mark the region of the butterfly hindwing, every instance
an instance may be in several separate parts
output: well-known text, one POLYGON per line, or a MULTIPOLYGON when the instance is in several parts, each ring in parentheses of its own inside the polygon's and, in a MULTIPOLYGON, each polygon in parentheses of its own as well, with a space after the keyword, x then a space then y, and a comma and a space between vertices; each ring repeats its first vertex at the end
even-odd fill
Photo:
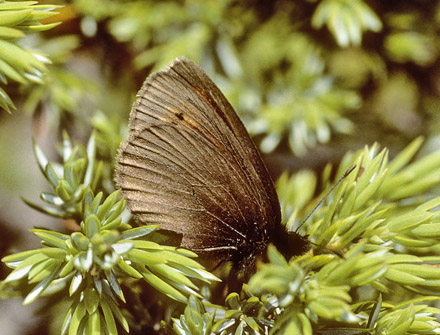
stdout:
POLYGON ((122 144, 119 151, 116 184, 121 189, 129 207, 137 220, 145 224, 161 224, 161 228, 182 234, 182 246, 197 251, 216 254, 225 259, 231 258, 236 252, 242 252, 242 245, 247 244, 248 249, 259 249, 255 244, 266 246, 268 238, 267 232, 280 223, 280 209, 274 186, 260 155, 239 118, 222 93, 200 68, 187 59, 178 58, 164 71, 157 72, 148 78, 139 92, 130 115, 130 131, 128 140, 122 144))

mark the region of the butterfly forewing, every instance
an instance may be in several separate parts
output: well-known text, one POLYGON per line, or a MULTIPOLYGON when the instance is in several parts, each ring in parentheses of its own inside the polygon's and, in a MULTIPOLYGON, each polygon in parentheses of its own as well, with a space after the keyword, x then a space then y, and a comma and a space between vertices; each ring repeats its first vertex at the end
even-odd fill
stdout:
POLYGON ((182 234, 182 246, 197 251, 215 255, 225 260, 243 257, 249 252, 262 252, 266 245, 273 227, 280 224, 280 209, 273 183, 259 154, 242 123, 222 93, 200 68, 187 59, 181 58, 174 61, 165 71, 157 72, 148 78, 139 92, 130 115, 130 131, 128 140, 122 144, 119 151, 116 184, 121 189, 130 209, 138 221, 147 224, 161 224, 161 229, 170 230, 182 234))

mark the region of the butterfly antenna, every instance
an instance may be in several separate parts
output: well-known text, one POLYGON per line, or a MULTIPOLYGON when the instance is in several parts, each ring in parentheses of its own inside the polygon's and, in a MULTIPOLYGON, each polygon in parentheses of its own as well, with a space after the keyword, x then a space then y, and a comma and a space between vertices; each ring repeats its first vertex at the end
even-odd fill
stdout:
POLYGON ((356 164, 354 164, 349 167, 339 179, 327 192, 307 215, 300 224, 295 231, 297 233, 298 231, 310 217, 317 209, 323 202, 332 192, 356 167, 356 164))

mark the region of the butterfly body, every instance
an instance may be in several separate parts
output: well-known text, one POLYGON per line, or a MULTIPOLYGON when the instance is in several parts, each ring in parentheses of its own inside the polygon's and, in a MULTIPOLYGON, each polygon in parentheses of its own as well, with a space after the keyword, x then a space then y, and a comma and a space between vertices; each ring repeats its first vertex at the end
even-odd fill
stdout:
POLYGON ((255 257, 263 254, 269 242, 275 240, 278 233, 282 230, 280 206, 272 180, 259 153, 242 123, 229 103, 217 87, 199 67, 185 58, 178 58, 166 70, 158 72, 147 78, 138 94, 130 115, 130 130, 128 140, 121 145, 117 160, 116 182, 136 220, 144 224, 161 224, 161 229, 172 231, 182 235, 181 246, 219 261, 231 261, 242 269, 255 264, 255 257))

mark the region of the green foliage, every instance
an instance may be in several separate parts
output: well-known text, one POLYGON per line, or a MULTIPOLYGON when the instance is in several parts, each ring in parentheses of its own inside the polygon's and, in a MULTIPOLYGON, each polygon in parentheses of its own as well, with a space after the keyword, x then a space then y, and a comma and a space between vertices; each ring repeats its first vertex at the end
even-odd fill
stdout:
MULTIPOLYGON (((81 34, 67 35, 62 31, 52 38, 39 38, 30 43, 41 53, 50 54, 55 66, 51 66, 42 86, 31 85, 28 92, 20 92, 25 97, 24 111, 43 110, 57 127, 67 113, 79 122, 84 119, 82 104, 86 97, 95 102, 99 79, 127 87, 124 76, 97 78, 92 81, 70 67, 70 56, 79 54, 78 46, 88 47, 90 39, 109 34, 117 41, 107 46, 109 50, 119 50, 124 59, 125 69, 132 69, 131 73, 124 71, 133 80, 141 69, 156 70, 162 68, 175 57, 184 55, 201 64, 221 87, 243 118, 252 134, 258 136, 260 148, 265 152, 271 152, 287 143, 291 151, 298 156, 304 155, 317 144, 330 142, 333 133, 352 134, 356 127, 348 113, 365 107, 366 111, 360 115, 360 122, 370 119, 370 85, 373 89, 387 86, 395 62, 401 63, 414 62, 422 72, 415 76, 422 77, 426 69, 434 67, 437 56, 438 27, 437 8, 433 2, 426 9, 416 2, 409 6, 373 5, 368 1, 326 0, 310 2, 276 1, 250 7, 248 2, 237 4, 229 0, 217 1, 213 3, 198 0, 182 2, 172 0, 162 1, 117 0, 95 1, 74 0, 69 8, 78 20, 81 34), (370 44, 378 47, 363 47, 362 41, 367 33, 370 44), (329 40, 323 29, 325 25, 335 39, 329 40), (337 56, 341 66, 331 66, 337 56), (345 48, 343 54, 337 46, 345 48)), ((422 129, 419 124, 421 116, 412 110, 406 114, 406 106, 384 110, 388 101, 379 100, 376 107, 377 116, 402 133, 418 134, 422 129)), ((48 16, 55 6, 37 5, 33 2, 19 2, 15 11, 24 10, 44 11, 48 16)), ((428 89, 415 96, 414 108, 430 96, 428 89)), ((407 96, 402 92, 388 105, 392 106, 407 96)), ((105 56, 98 64, 109 64, 112 60, 105 56)), ((100 88, 104 97, 108 87, 100 88)), ((120 67, 118 61, 115 67, 117 73, 120 67)), ((126 98, 134 92, 126 92, 126 98)), ((42 26, 52 27, 50 23, 42 26)))
POLYGON ((184 313, 180 317, 180 319, 174 319, 173 328, 176 334, 183 335, 208 335, 212 334, 213 316, 209 313, 207 313, 205 308, 203 304, 196 298, 194 296, 190 296, 186 307, 184 313))
POLYGON ((222 320, 221 318, 213 327, 213 331, 218 334, 249 334, 263 332, 267 331, 273 325, 269 318, 273 311, 265 311, 263 302, 258 297, 250 296, 244 291, 241 298, 237 293, 232 293, 227 296, 225 300, 225 304, 227 309, 222 320))
MULTIPOLYGON (((229 12, 233 3, 229 0, 212 2, 194 1, 181 3, 173 1, 130 1, 119 6, 117 1, 108 1, 107 6, 95 6, 76 0, 78 11, 83 11, 87 18, 93 17, 97 21, 106 20, 108 31, 120 42, 128 43, 136 53, 132 63, 138 70, 149 66, 153 70, 161 69, 176 57, 184 55, 202 65, 218 81, 232 103, 248 122, 248 128, 251 133, 262 137, 260 148, 265 152, 271 152, 287 139, 291 150, 298 155, 303 155, 318 143, 325 143, 330 140, 332 131, 346 134, 352 131, 353 125, 344 115, 359 108, 361 104, 360 97, 356 92, 340 87, 326 70, 321 48, 301 30, 292 29, 290 15, 295 15, 296 5, 289 5, 264 23, 260 23, 256 14, 245 7, 236 8, 232 17, 229 12), (218 35, 219 25, 225 25, 229 28, 218 35)), ((372 11, 360 1, 355 9, 361 20, 372 11)))
MULTIPOLYGON (((300 333, 309 334, 317 327, 323 332, 334 327, 325 325, 331 320, 345 324, 340 330, 346 329, 350 324, 365 329, 374 328, 378 334, 433 334, 440 325, 434 316, 439 310, 422 303, 437 300, 440 293, 436 286, 440 278, 439 261, 436 250, 439 242, 438 215, 439 198, 429 194, 440 182, 438 171, 440 166, 439 153, 435 152, 410 164, 422 141, 417 139, 389 163, 386 150, 379 151, 377 145, 345 156, 336 175, 341 175, 346 167, 353 163, 358 163, 357 173, 352 173, 336 188, 303 229, 320 252, 293 258, 289 262, 273 248, 269 249, 269 263, 263 265, 249 283, 249 290, 259 296, 264 294, 276 297, 278 306, 284 310, 276 319, 271 333, 278 334, 300 333), (362 288, 368 288, 374 292, 381 292, 387 299, 392 299, 379 314, 376 323, 366 324, 374 302, 369 299, 353 301, 352 291, 358 290, 362 297, 362 288), (417 298, 408 300, 410 293, 400 297, 393 294, 398 288, 414 293, 417 298), (423 316, 421 310, 427 311, 423 316)), ((282 186, 296 185, 283 177, 282 186)), ((302 191, 296 187, 291 193, 302 191)), ((295 216, 292 221, 301 222, 295 216)), ((288 192, 288 197, 295 199, 288 192)))
POLYGON ((291 176, 286 172, 281 175, 276 184, 277 190, 281 203, 281 211, 285 219, 294 217, 292 214, 298 209, 300 209, 307 205, 313 198, 317 181, 316 175, 311 170, 302 170, 291 176), (302 192, 298 192, 297 190, 302 190, 302 192))
POLYGON ((191 294, 200 297, 197 287, 189 278, 209 283, 218 279, 203 268, 199 263, 192 259, 196 254, 185 250, 158 244, 144 238, 155 230, 159 226, 143 226, 134 228, 123 220, 126 200, 120 199, 120 191, 114 192, 105 198, 101 191, 95 197, 92 190, 96 189, 103 163, 96 163, 95 135, 91 135, 86 149, 81 145, 73 145, 65 132, 60 150, 63 165, 48 161, 39 146, 34 143, 34 150, 38 165, 53 189, 53 193, 41 193, 41 199, 52 206, 36 205, 27 201, 32 207, 48 215, 64 218, 72 218, 80 222, 79 230, 70 235, 43 229, 33 229, 32 233, 41 239, 44 248, 26 251, 4 257, 2 261, 13 270, 2 283, 1 290, 14 292, 14 288, 24 287, 19 283, 24 280, 31 289, 24 299, 24 305, 34 302, 40 296, 53 294, 68 287, 69 295, 73 301, 65 317, 62 334, 118 334, 115 320, 128 332, 128 324, 118 304, 125 301, 120 282, 129 278, 141 279, 170 298, 182 302, 186 301, 186 296, 191 294))
POLYGON ((48 161, 40 147, 34 141, 34 151, 37 162, 40 169, 52 188, 52 193, 44 192, 40 195, 42 201, 52 206, 41 205, 35 204, 27 200, 23 200, 30 206, 46 214, 57 217, 64 218, 73 218, 77 219, 82 217, 81 213, 82 200, 85 192, 88 188, 95 190, 100 179, 103 164, 95 159, 96 154, 95 139, 95 135, 92 134, 87 145, 87 149, 80 145, 73 145, 68 135, 64 131, 62 145, 60 149, 60 154, 63 160, 63 164, 48 161))
POLYGON ((276 316, 277 312, 273 304, 275 299, 266 301, 265 299, 270 297, 263 296, 263 300, 255 296, 253 296, 244 288, 240 295, 236 293, 230 293, 225 299, 225 307, 217 306, 209 308, 213 311, 208 313, 205 306, 196 298, 192 296, 188 299, 188 302, 184 312, 179 319, 174 319, 173 327, 176 334, 183 335, 194 335, 217 334, 221 335, 232 334, 242 335, 249 334, 265 334, 273 327, 273 323, 272 319, 276 316))
POLYGON ((286 15, 280 14, 255 30, 249 38, 243 52, 243 64, 251 64, 252 68, 247 68, 243 65, 244 71, 249 77, 237 82, 243 87, 252 83, 253 92, 247 92, 258 104, 259 109, 248 111, 253 117, 253 121, 249 123, 249 131, 253 134, 262 136, 260 147, 263 152, 272 152, 286 137, 290 148, 296 155, 304 155, 308 148, 312 147, 319 143, 325 143, 329 141, 332 128, 342 133, 349 133, 352 128, 352 123, 342 115, 361 106, 359 97, 355 92, 339 88, 334 83, 332 78, 326 75, 324 60, 319 49, 316 44, 303 34, 286 29, 289 19, 286 15), (274 50, 269 52, 264 50, 274 50))
MULTIPOLYGON (((440 183, 438 176, 440 165, 438 152, 410 163, 422 142, 419 137, 389 163, 386 150, 379 151, 378 145, 345 156, 337 174, 341 175, 348 164, 357 163, 358 167, 330 195, 303 230, 315 244, 315 252, 287 260, 271 245, 268 251, 268 263, 262 264, 240 295, 231 292, 225 300, 225 307, 215 307, 210 314, 196 298, 189 301, 184 314, 173 322, 177 334, 315 334, 435 334, 440 325, 436 317, 440 313, 440 309, 431 306, 440 294, 438 287, 440 276, 438 250, 439 238, 438 211, 440 203, 440 197, 433 197, 431 190, 440 183)), ((291 183, 284 175, 278 183, 288 199, 297 199, 292 195, 303 191, 297 187, 298 176, 294 176, 291 183)), ((295 222, 301 206, 297 206, 291 220, 295 222)), ((324 180, 328 180, 329 168, 324 174, 324 180)))
MULTIPOLYGON (((438 250, 439 239, 438 214, 440 199, 429 193, 438 185, 439 153, 434 153, 410 163, 422 142, 419 137, 389 163, 386 150, 379 151, 378 145, 346 155, 337 175, 341 175, 345 166, 354 162, 358 164, 357 173, 352 173, 334 191, 303 229, 315 243, 315 252, 287 260, 271 245, 268 251, 268 264, 262 264, 240 295, 231 292, 225 300, 225 307, 216 307, 210 314, 196 298, 189 301, 184 314, 174 321, 174 330, 179 334, 316 334, 435 334, 440 324, 435 316, 440 313, 440 309, 431 306, 440 294, 437 284, 440 278, 438 250), (419 182, 424 177, 431 182, 419 182), (409 190, 402 194, 402 189, 409 190)), ((298 178, 294 175, 292 183, 283 176, 279 184, 289 199, 295 199, 291 194, 303 192, 296 184, 298 178)), ((297 210, 292 221, 296 220, 297 210)), ((330 175, 327 168, 325 175, 330 175)))
POLYGON ((382 27, 382 23, 378 17, 364 1, 360 0, 321 0, 312 18, 312 25, 316 28, 320 28, 325 24, 335 38, 339 46, 346 47, 350 45, 360 45, 362 40, 362 32, 369 30, 376 32, 380 31, 382 27))
POLYGON ((429 66, 435 61, 439 54, 439 50, 436 46, 436 38, 432 36, 433 28, 424 24, 423 19, 417 12, 407 10, 403 12, 393 13, 387 17, 388 25, 393 29, 386 37, 384 44, 385 50, 391 60, 401 63, 412 62, 420 66, 429 66))
MULTIPOLYGON (((4 85, 8 84, 8 79, 24 85, 31 83, 43 84, 43 76, 46 71, 46 64, 50 62, 46 55, 35 51, 27 50, 20 45, 17 40, 25 37, 27 33, 43 31, 55 27, 59 23, 51 23, 43 24, 40 21, 48 18, 58 13, 51 11, 59 6, 51 5, 37 5, 38 1, 23 1, 19 2, 2 0, 0 3, 0 82, 4 85)), ((0 88, 0 107, 8 112, 15 107, 13 103, 4 89, 0 88)))
POLYGON ((5 257, 2 260, 6 265, 14 269, 2 283, 2 290, 6 290, 9 284, 25 279, 32 288, 24 300, 24 304, 30 304, 43 294, 49 295, 67 288, 73 303, 65 315, 62 334, 117 334, 116 321, 128 332, 129 328, 127 321, 119 307, 120 302, 125 302, 123 291, 120 284, 121 280, 129 278, 142 279, 167 296, 178 301, 186 301, 185 295, 193 294, 200 296, 197 292, 198 288, 189 278, 194 278, 208 283, 218 279, 204 270, 202 266, 191 258, 197 256, 192 252, 161 245, 143 238, 151 233, 159 226, 145 226, 134 228, 123 222, 122 215, 125 208, 125 200, 120 200, 119 191, 114 192, 103 201, 103 194, 99 193, 94 197, 89 187, 83 196, 82 211, 83 219, 80 225, 80 230, 69 235, 42 229, 33 229, 32 232, 41 239, 44 248, 27 251, 5 257))
MULTIPOLYGON (((44 82, 38 85, 32 84, 26 86, 24 92, 26 96, 23 102, 22 111, 30 114, 34 114, 40 111, 46 114, 49 122, 52 127, 58 127, 64 118, 69 118, 73 115, 77 116, 83 113, 82 109, 86 102, 96 100, 97 90, 97 83, 89 77, 66 68, 66 64, 70 62, 73 54, 80 46, 81 42, 77 35, 63 35, 65 36, 55 37, 45 39, 41 38, 34 38, 32 45, 43 53, 51 55, 51 62, 47 67, 47 72, 44 77, 44 82)), ((90 122, 84 122, 81 116, 77 122, 82 126, 86 125, 89 126, 90 122)))
POLYGON ((435 59, 436 53, 435 47, 432 40, 428 37, 416 32, 397 32, 387 36, 385 43, 386 50, 392 60, 402 63, 409 61, 415 62, 420 65, 431 64, 435 59))

